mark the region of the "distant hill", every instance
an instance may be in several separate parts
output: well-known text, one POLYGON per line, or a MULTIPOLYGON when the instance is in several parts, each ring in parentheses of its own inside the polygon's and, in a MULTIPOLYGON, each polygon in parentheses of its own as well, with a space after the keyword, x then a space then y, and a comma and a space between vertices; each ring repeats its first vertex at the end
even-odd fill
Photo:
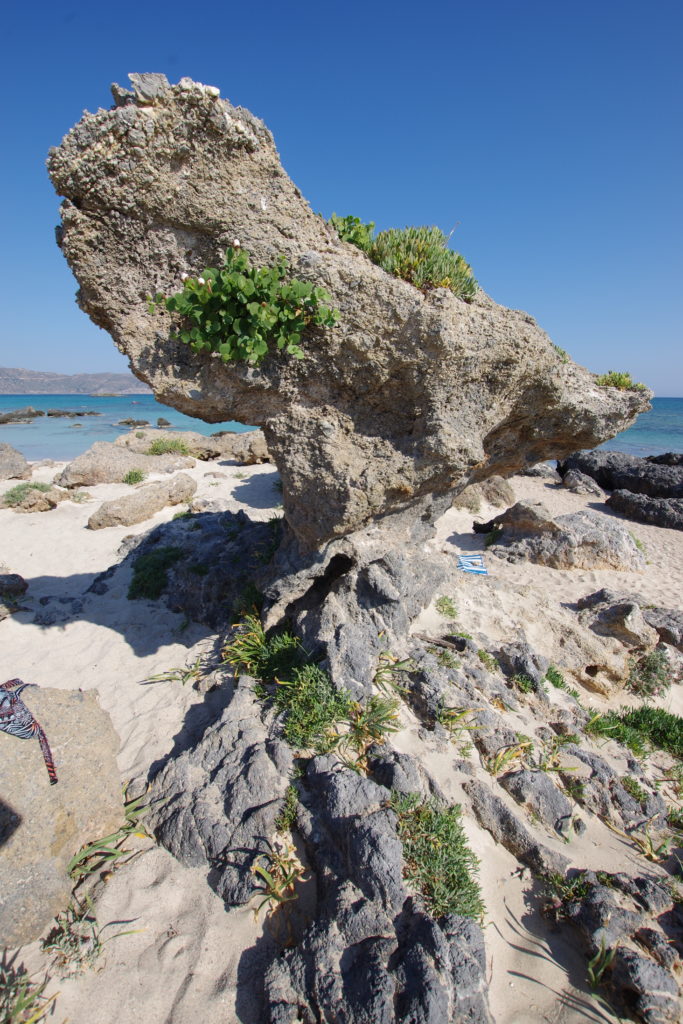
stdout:
POLYGON ((62 374, 15 368, 0 367, 0 394, 85 394, 96 395, 104 393, 120 395, 135 394, 151 394, 150 390, 131 374, 123 373, 62 374))

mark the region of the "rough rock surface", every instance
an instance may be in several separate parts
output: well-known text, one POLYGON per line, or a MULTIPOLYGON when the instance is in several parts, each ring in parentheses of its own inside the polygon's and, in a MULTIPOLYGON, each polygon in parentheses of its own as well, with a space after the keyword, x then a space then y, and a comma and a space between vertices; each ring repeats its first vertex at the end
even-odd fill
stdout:
POLYGON ((19 600, 25 593, 28 588, 28 584, 24 578, 18 574, 12 573, 5 571, 5 567, 0 565, 0 621, 8 617, 15 611, 20 609, 19 600))
POLYGON ((510 560, 525 559, 555 568, 614 569, 626 571, 642 571, 645 567, 645 559, 628 532, 617 522, 605 515, 587 510, 560 516, 554 519, 541 503, 519 502, 504 513, 485 524, 474 524, 475 532, 496 532, 490 551, 510 560))
POLYGON ((671 529, 683 530, 683 498, 650 497, 640 494, 635 494, 627 490, 614 490, 607 500, 607 504, 614 510, 621 513, 632 520, 671 529))
POLYGON ((603 490, 592 478, 576 469, 570 469, 564 475, 562 479, 562 486, 566 489, 571 490, 573 493, 593 495, 603 500, 605 496, 603 490))
POLYGON ((144 521, 166 507, 188 502, 194 494, 197 488, 196 481, 186 473, 178 473, 169 480, 152 483, 138 488, 131 494, 109 501, 104 501, 88 520, 88 527, 93 530, 97 530, 113 526, 130 525, 144 521))
MULTIPOLYGON (((569 470, 577 470, 591 477, 603 488, 610 490, 624 490, 657 498, 683 498, 683 465, 668 461, 662 463, 616 452, 604 451, 575 452, 558 465, 558 470, 563 477, 569 470)), ((664 456, 667 460, 671 456, 664 456)))
POLYGON ((292 749, 264 721, 263 710, 254 693, 254 680, 245 676, 240 678, 221 717, 207 728, 205 721, 191 734, 181 738, 187 748, 170 759, 155 779, 154 794, 158 802, 148 819, 158 838, 184 865, 213 868, 212 886, 229 905, 246 903, 254 895, 254 883, 250 870, 259 853, 264 851, 262 839, 274 835, 276 819, 281 810, 293 759, 292 749))
POLYGON ((0 443, 0 479, 29 479, 32 473, 32 468, 22 454, 8 444, 4 443, 0 443))
POLYGON ((659 633, 648 622, 636 600, 622 597, 606 589, 586 596, 578 603, 579 613, 579 621, 591 628, 598 635, 614 637, 627 647, 650 649, 658 643, 659 633))
POLYGON ((18 503, 14 503, 7 507, 11 507, 15 512, 22 513, 44 512, 54 509, 59 503, 72 497, 68 491, 53 486, 47 490, 29 489, 18 503))
POLYGON ((121 435, 114 443, 138 454, 145 454, 153 442, 158 439, 166 441, 178 440, 186 446, 189 455, 204 461, 218 459, 234 461, 244 465, 251 465, 270 461, 264 436, 261 430, 246 431, 241 433, 229 432, 222 432, 209 436, 190 431, 153 430, 146 429, 141 438, 136 437, 137 432, 121 435))
POLYGON ((0 424, 20 422, 29 422, 33 419, 45 415, 44 411, 35 409, 29 406, 14 410, 10 410, 0 413, 0 424))
POLYGON ((480 482, 469 485, 454 499, 454 507, 466 508, 474 513, 478 512, 482 501, 496 507, 508 507, 515 503, 514 491, 509 483, 501 477, 494 476, 480 482))
MULTIPOLYGON (((120 556, 127 556, 132 564, 141 555, 151 552, 157 547, 176 547, 182 552, 182 557, 167 570, 167 584, 162 596, 167 606, 193 620, 205 624, 215 631, 226 630, 235 620, 236 616, 253 602, 254 579, 268 562, 279 539, 280 521, 254 522, 241 512, 200 513, 159 524, 147 534, 124 541, 119 550, 120 556)), ((90 588, 93 593, 106 593, 115 566, 98 575, 90 588)))
POLYGON ((3 946, 13 948, 35 940, 46 928, 55 914, 66 908, 72 886, 65 866, 84 844, 113 832, 124 822, 120 780, 116 760, 119 742, 108 715, 100 709, 95 692, 69 691, 29 687, 20 696, 45 730, 58 774, 58 784, 51 786, 37 739, 20 739, 0 731, 0 844, 3 850, 0 859, 0 931, 3 946))
POLYGON ((169 473, 196 465, 194 459, 174 452, 157 456, 133 453, 114 443, 96 442, 90 449, 68 464, 55 480, 59 486, 71 488, 82 485, 122 482, 127 473, 133 470, 140 470, 146 474, 153 473, 169 473))
POLYGON ((312 760, 305 778, 297 823, 304 840, 307 856, 319 882, 315 921, 307 927, 297 945, 274 959, 265 976, 266 1019, 273 1024, 336 1022, 341 1006, 348 1024, 412 1021, 416 1024, 439 1024, 446 1021, 491 1024, 486 991, 486 963, 483 932, 475 921, 451 913, 436 921, 425 912, 419 901, 409 896, 403 880, 403 858, 394 812, 386 807, 388 790, 348 770, 340 771, 333 758, 319 757, 312 760))
POLYGON ((150 384, 159 400, 213 423, 231 418, 263 427, 268 448, 283 478, 285 516, 306 551, 382 517, 408 509, 413 519, 427 513, 434 497, 448 499, 467 484, 594 445, 624 429, 648 404, 648 394, 599 388, 590 372, 563 361, 529 315, 500 307, 480 291, 470 304, 441 288, 424 295, 412 285, 387 275, 314 213, 282 169, 270 131, 248 111, 221 100, 215 92, 185 80, 175 87, 161 81, 153 98, 114 91, 117 107, 86 115, 50 155, 49 170, 56 189, 63 197, 60 245, 79 282, 79 304, 129 357, 135 375, 150 384), (258 266, 285 255, 295 276, 325 287, 341 316, 337 327, 304 336, 305 360, 268 357, 259 368, 225 364, 210 354, 197 355, 169 336, 172 326, 168 313, 148 314, 146 294, 178 290, 181 275, 219 264, 224 250, 236 237, 258 266))

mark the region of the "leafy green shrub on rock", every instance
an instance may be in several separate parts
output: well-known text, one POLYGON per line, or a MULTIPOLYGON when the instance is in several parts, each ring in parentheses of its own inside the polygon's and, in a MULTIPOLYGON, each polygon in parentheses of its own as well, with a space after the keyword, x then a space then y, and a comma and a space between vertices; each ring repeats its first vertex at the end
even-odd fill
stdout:
POLYGON ((123 483, 131 486, 142 482, 145 478, 145 473, 140 469, 135 468, 128 471, 123 478, 123 483))
POLYGON ((330 222, 337 232, 342 240, 351 243, 366 253, 370 252, 373 243, 374 221, 364 225, 359 218, 352 215, 341 217, 334 213, 330 217, 330 222))
POLYGON ((285 281, 288 264, 282 256, 273 267, 252 268, 247 254, 238 248, 228 247, 222 269, 206 268, 197 278, 186 277, 182 291, 169 296, 158 294, 149 302, 150 313, 163 304, 169 312, 178 314, 180 323, 177 337, 197 352, 205 351, 217 353, 223 362, 244 362, 257 366, 269 352, 282 351, 299 360, 304 356, 301 340, 303 331, 311 325, 329 327, 338 321, 338 312, 322 304, 331 298, 326 291, 309 283, 296 280, 285 281))

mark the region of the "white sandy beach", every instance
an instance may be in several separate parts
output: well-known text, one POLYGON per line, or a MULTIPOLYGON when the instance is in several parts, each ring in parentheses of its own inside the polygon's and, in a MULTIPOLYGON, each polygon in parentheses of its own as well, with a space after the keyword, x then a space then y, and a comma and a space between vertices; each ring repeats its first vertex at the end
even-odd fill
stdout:
MULTIPOLYGON (((138 526, 88 530, 85 523, 99 502, 130 491, 124 484, 87 487, 92 499, 82 504, 64 502, 51 512, 24 514, 0 508, 0 563, 29 582, 23 610, 0 622, 3 679, 16 676, 44 687, 95 689, 121 740, 118 762, 122 783, 145 780, 151 765, 168 753, 190 707, 206 699, 177 680, 145 683, 152 676, 190 664, 215 652, 217 637, 157 602, 127 600, 130 569, 117 569, 106 594, 85 593, 97 575, 120 561, 117 551, 126 535, 142 534, 179 511, 170 507, 138 526), (59 613, 51 625, 34 624, 34 612, 42 609, 59 613), (75 607, 59 598, 83 602, 75 607)), ((108 930, 137 929, 136 933, 108 942, 96 966, 77 977, 51 980, 48 992, 59 992, 53 1020, 81 1024, 196 1024, 259 1024, 258 1010, 252 994, 259 986, 248 954, 263 930, 264 914, 256 921, 252 906, 228 910, 208 886, 205 869, 185 869, 166 851, 142 840, 143 853, 113 872, 97 904, 98 923, 127 922, 108 930)), ((452 801, 464 804, 467 834, 481 862, 481 881, 487 909, 486 934, 491 1011, 497 1024, 564 1023, 617 1019, 591 995, 585 981, 585 960, 568 930, 561 930, 540 915, 537 898, 529 898, 530 875, 519 871, 517 861, 468 815, 455 744, 428 737, 410 711, 402 708, 402 730, 392 740, 399 750, 419 755, 452 801)), ((458 607, 458 629, 501 643, 524 634, 534 648, 557 663, 557 636, 576 615, 565 606, 603 587, 640 595, 652 604, 680 609, 683 590, 683 533, 628 522, 627 528, 646 548, 647 566, 643 573, 559 571, 526 562, 512 564, 487 553, 488 577, 459 575, 454 567, 458 551, 484 551, 482 536, 471 533, 472 513, 453 509, 443 517, 428 550, 439 553, 449 567, 450 586, 443 590, 458 607)), ((199 462, 189 472, 198 483, 196 499, 224 502, 224 507, 267 521, 280 502, 274 467, 199 462)), ((546 834, 542 840, 581 868, 635 871, 633 847, 587 814, 587 830, 568 845, 546 834)), ((519 477, 511 480, 517 499, 541 500, 554 515, 603 504, 540 479, 519 477)), ((447 625, 431 605, 414 625, 417 632, 437 636, 447 625)), ((522 701, 520 711, 509 712, 510 722, 518 731, 534 735, 533 717, 522 701)), ((581 695, 587 707, 601 709, 626 702, 622 694, 605 699, 587 691, 581 695)), ((29 970, 45 969, 38 942, 20 952, 29 970)), ((683 710, 679 684, 657 703, 681 714, 683 710)), ((32 479, 50 482, 62 466, 37 468, 32 479)), ((474 751, 468 755, 476 773, 488 779, 474 751)), ((501 510, 484 507, 476 518, 486 520, 501 510)), ((609 754, 617 764, 624 755, 610 742, 609 754)), ((562 704, 567 696, 554 690, 549 699, 562 704)), ((0 494, 17 482, 0 482, 0 494)))

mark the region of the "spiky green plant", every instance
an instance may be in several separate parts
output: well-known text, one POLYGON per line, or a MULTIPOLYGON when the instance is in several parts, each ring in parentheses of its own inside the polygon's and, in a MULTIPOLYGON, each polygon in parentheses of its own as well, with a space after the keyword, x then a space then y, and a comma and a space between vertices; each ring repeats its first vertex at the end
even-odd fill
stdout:
POLYGON ((398 817, 398 833, 403 845, 406 878, 422 895, 430 913, 435 919, 448 912, 483 920, 485 908, 477 878, 479 861, 468 844, 461 820, 460 805, 442 806, 431 800, 424 802, 418 794, 402 795, 393 793, 392 806, 398 817))
POLYGON ((647 391, 646 384, 632 381, 631 373, 611 370, 604 374, 596 376, 595 381, 598 386, 603 387, 612 387, 619 390, 640 391, 647 391))
POLYGON ((37 985, 28 974, 23 965, 16 965, 16 953, 9 959, 7 950, 3 950, 0 960, 0 1023, 5 1024, 38 1024, 46 1019, 47 1014, 56 998, 56 994, 48 999, 43 995, 49 979, 47 977, 37 985))
POLYGON ((476 292, 477 286, 470 267, 461 255, 454 252, 448 248, 448 239, 439 228, 422 226, 388 230, 379 233, 373 241, 369 254, 371 259, 385 270, 425 291, 439 287, 447 288, 460 298, 470 300, 476 292))

